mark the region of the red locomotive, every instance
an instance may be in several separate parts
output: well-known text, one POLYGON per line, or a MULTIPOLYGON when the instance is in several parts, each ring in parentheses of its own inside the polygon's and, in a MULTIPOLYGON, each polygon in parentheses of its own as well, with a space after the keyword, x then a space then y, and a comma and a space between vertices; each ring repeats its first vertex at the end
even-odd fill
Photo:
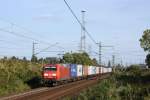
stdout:
POLYGON ((52 85, 54 83, 62 81, 67 80, 70 78, 70 72, 69 74, 70 71, 69 66, 68 66, 64 64, 48 64, 44 66, 43 67, 43 71, 42 75, 44 80, 44 84, 51 84, 52 85))

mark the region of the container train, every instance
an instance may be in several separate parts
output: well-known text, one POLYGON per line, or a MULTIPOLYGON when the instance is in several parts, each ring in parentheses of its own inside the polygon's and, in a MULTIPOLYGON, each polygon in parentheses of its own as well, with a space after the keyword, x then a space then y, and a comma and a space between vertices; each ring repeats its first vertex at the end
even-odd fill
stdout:
POLYGON ((112 68, 108 67, 90 66, 83 65, 73 64, 47 64, 43 66, 42 74, 43 82, 44 85, 49 85, 53 86, 54 84, 58 84, 64 82, 73 81, 78 80, 91 78, 102 75, 103 74, 112 72, 112 68))

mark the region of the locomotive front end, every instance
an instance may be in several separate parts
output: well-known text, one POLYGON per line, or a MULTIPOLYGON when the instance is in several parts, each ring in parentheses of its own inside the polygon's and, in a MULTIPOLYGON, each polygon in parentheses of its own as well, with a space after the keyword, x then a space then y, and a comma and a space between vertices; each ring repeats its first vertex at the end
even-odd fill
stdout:
POLYGON ((44 83, 45 84, 52 84, 56 82, 57 75, 56 70, 57 72, 57 68, 56 65, 47 65, 43 67, 43 71, 42 75, 44 83))

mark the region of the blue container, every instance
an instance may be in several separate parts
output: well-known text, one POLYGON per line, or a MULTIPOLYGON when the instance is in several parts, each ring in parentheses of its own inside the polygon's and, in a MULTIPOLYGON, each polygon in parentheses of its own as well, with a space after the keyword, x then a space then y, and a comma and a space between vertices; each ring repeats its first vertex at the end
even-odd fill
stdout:
POLYGON ((73 78, 77 77, 77 65, 75 64, 70 64, 70 77, 73 78))

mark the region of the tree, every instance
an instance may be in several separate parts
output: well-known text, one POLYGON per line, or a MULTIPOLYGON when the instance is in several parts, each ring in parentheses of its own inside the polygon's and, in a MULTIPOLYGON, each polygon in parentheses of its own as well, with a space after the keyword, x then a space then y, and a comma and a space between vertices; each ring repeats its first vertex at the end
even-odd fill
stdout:
POLYGON ((27 61, 27 58, 25 57, 23 57, 23 61, 27 61))
POLYGON ((31 62, 37 62, 38 58, 34 55, 32 55, 31 62))
POLYGON ((148 67, 150 68, 150 54, 149 53, 146 57, 146 60, 145 61, 148 67))
POLYGON ((63 59, 65 62, 66 63, 72 63, 86 65, 92 65, 94 63, 95 65, 96 61, 94 62, 91 60, 88 54, 84 52, 85 53, 68 53, 64 54, 63 59))
POLYGON ((67 54, 64 54, 63 59, 65 62, 66 63, 73 63, 74 59, 73 55, 69 53, 65 53, 67 54))
POLYGON ((146 63, 149 67, 150 69, 150 29, 148 29, 144 31, 143 34, 142 38, 140 39, 140 43, 141 47, 145 50, 144 51, 148 52, 148 56, 147 54, 145 62, 146 62, 146 63))
POLYGON ((150 54, 150 29, 148 29, 144 31, 143 34, 142 38, 140 39, 140 43, 141 47, 145 50, 143 51, 148 51, 150 54))
POLYGON ((13 56, 9 59, 14 60, 18 60, 18 58, 14 56, 13 56))
POLYGON ((54 64, 59 63, 59 59, 55 57, 46 57, 45 59, 46 63, 54 64))
POLYGON ((97 60, 95 59, 97 58, 93 58, 92 61, 92 65, 93 65, 97 66, 98 64, 97 60))

